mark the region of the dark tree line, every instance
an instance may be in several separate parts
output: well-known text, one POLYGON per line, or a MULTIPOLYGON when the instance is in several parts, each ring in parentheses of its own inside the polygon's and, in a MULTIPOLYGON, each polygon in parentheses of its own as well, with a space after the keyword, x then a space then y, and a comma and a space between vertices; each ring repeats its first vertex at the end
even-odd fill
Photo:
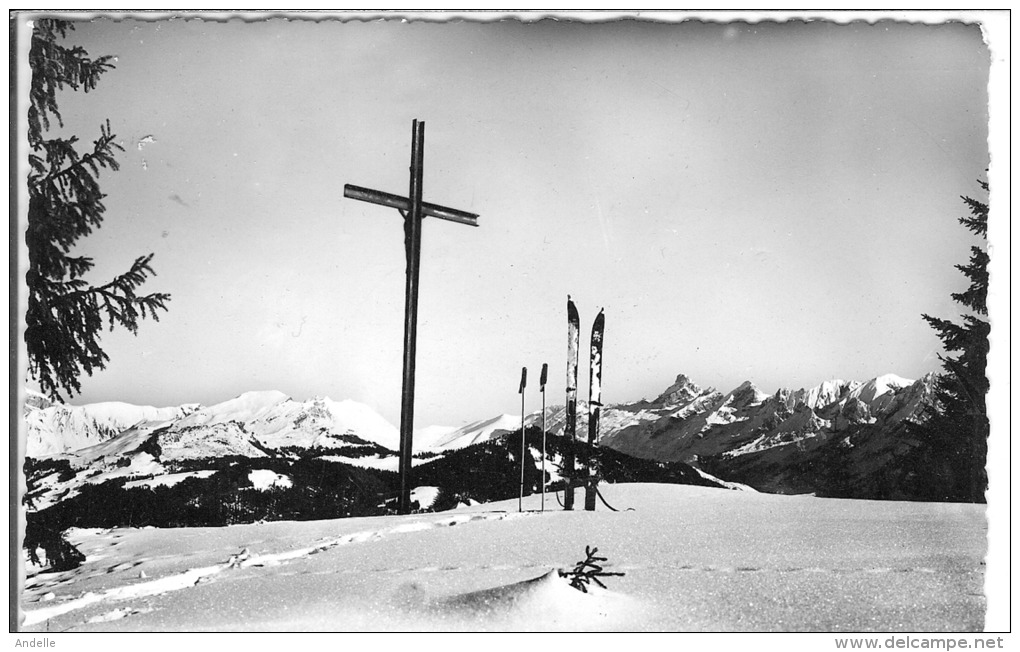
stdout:
MULTIPOLYGON (((217 472, 206 478, 190 477, 172 486, 125 488, 128 478, 81 486, 78 494, 37 512, 28 512, 24 545, 30 556, 38 560, 36 550, 43 549, 53 571, 73 568, 84 559, 61 534, 69 527, 187 527, 220 526, 278 520, 308 520, 380 515, 384 513, 383 498, 396 484, 395 474, 318 459, 254 459, 234 457, 205 460, 206 468, 217 472), (252 469, 267 469, 287 476, 293 484, 262 489, 254 488, 248 477, 252 469)), ((31 462, 35 474, 71 473, 65 462, 56 464, 31 462)))

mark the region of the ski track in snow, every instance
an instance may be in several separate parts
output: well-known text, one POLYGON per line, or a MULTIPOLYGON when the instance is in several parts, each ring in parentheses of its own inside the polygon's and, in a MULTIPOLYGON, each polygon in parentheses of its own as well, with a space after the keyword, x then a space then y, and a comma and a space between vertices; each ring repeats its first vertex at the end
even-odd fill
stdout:
POLYGON ((525 512, 517 512, 517 499, 450 512, 302 522, 281 521, 217 528, 78 530, 68 536, 88 557, 81 569, 27 577, 22 626, 29 631, 581 631, 976 631, 982 630, 985 514, 978 506, 822 499, 674 485, 605 485, 612 502, 636 508, 627 512, 538 511, 540 495, 526 497, 525 512), (622 572, 607 591, 594 596, 574 590, 550 569, 572 568, 580 545, 591 542, 610 558, 609 570, 622 572))
MULTIPOLYGON (((52 606, 25 612, 23 627, 33 626, 60 615, 102 602, 125 600, 156 595, 188 588, 207 581, 216 574, 233 569, 276 566, 292 560, 306 557, 348 544, 380 540, 390 535, 411 533, 436 528, 450 527, 476 521, 502 520, 531 516, 536 512, 484 512, 450 516, 445 515, 434 521, 421 521, 402 524, 379 530, 366 530, 344 535, 315 545, 276 553, 252 555, 246 547, 223 563, 188 570, 184 572, 144 582, 114 588, 99 593, 89 592, 77 598, 52 606)), ((118 609, 93 618, 87 622, 109 622, 142 611, 135 609, 118 609)), ((386 569, 391 570, 415 570, 430 571, 455 570, 451 568, 425 567, 420 569, 386 569)), ((138 564, 121 564, 106 571, 123 570, 138 564)), ((96 561, 103 557, 92 557, 89 561, 96 561)), ((493 571, 502 567, 489 566, 493 571)))

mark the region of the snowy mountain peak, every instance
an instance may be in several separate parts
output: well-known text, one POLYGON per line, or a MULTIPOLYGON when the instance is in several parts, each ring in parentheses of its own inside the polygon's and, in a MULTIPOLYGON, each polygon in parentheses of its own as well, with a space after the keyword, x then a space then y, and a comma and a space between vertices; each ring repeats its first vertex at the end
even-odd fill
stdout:
POLYGON ((684 374, 678 374, 674 383, 655 399, 651 404, 664 406, 677 405, 690 402, 703 393, 703 391, 698 385, 694 383, 684 374))
POLYGON ((246 392, 234 398, 196 411, 183 419, 181 425, 190 426, 208 425, 236 421, 246 420, 259 413, 267 411, 280 404, 290 400, 287 395, 275 390, 255 391, 246 392))
POLYGON ((332 418, 332 426, 335 431, 354 434, 370 440, 392 450, 399 448, 399 430, 367 405, 350 399, 335 401, 327 397, 323 397, 321 403, 328 411, 332 418))
POLYGON ((844 398, 851 391, 862 384, 856 381, 847 382, 841 379, 831 379, 809 389, 803 389, 787 394, 787 404, 791 409, 800 401, 810 408, 815 409, 823 408, 844 398))
POLYGON ((399 434, 396 428, 368 406, 351 400, 335 401, 323 396, 299 403, 280 391, 252 391, 208 407, 192 404, 168 408, 157 408, 112 402, 75 406, 57 405, 45 408, 26 406, 28 433, 27 454, 32 457, 69 453, 110 440, 138 424, 157 424, 169 439, 161 444, 170 457, 185 457, 192 454, 182 449, 193 446, 202 455, 264 455, 259 447, 279 449, 288 446, 328 448, 370 442, 395 450, 399 444, 399 434))
POLYGON ((768 398, 768 395, 760 391, 754 383, 750 381, 746 381, 739 386, 727 395, 726 405, 735 408, 756 406, 760 404, 768 398))
POLYGON ((873 403, 877 398, 887 394, 892 393, 902 388, 912 385, 915 381, 903 378, 894 374, 884 374, 866 382, 851 392, 851 396, 855 396, 866 403, 873 403))
POLYGON ((288 395, 276 390, 259 390, 245 392, 230 400, 220 404, 216 407, 231 405, 249 410, 256 410, 270 407, 291 399, 288 395))
POLYGON ((55 403, 46 407, 37 407, 25 403, 25 419, 27 426, 26 455, 33 457, 64 454, 100 443, 137 424, 145 422, 162 422, 182 417, 194 411, 194 406, 157 407, 136 405, 120 402, 102 402, 77 406, 55 403))
POLYGON ((907 379, 891 373, 876 377, 874 380, 876 384, 890 388, 896 389, 908 386, 914 383, 915 379, 907 379))
POLYGON ((181 424, 182 426, 195 425, 210 425, 231 420, 243 424, 244 430, 256 438, 263 446, 276 449, 294 446, 308 448, 313 447, 330 448, 355 443, 372 442, 394 450, 400 442, 397 429, 367 405, 351 400, 335 401, 323 395, 303 402, 296 401, 279 392, 257 392, 248 394, 210 409, 212 420, 181 424))

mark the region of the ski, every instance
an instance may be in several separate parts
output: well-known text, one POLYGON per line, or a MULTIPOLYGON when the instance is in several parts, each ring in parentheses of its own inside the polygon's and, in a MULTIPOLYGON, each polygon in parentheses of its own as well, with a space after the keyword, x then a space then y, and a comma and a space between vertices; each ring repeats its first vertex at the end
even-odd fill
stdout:
POLYGON ((579 345, 579 317, 576 307, 568 294, 567 301, 568 333, 567 363, 566 368, 566 407, 564 433, 565 439, 565 449, 563 455, 563 475, 566 481, 564 500, 564 510, 572 510, 574 503, 574 486, 576 427, 577 408, 576 403, 579 345))
POLYGON ((548 367, 548 363, 543 363, 540 378, 540 388, 542 399, 542 408, 541 427, 542 431, 541 476, 541 511, 544 511, 546 483, 546 401, 545 387, 547 382, 548 367))
POLYGON ((585 496, 585 510, 594 512, 596 498, 598 478, 598 466, 595 453, 598 439, 601 402, 602 359, 603 345, 604 323, 604 315, 601 309, 593 324, 591 339, 590 372, 589 371, 590 389, 588 411, 588 445, 586 453, 588 473, 585 496))

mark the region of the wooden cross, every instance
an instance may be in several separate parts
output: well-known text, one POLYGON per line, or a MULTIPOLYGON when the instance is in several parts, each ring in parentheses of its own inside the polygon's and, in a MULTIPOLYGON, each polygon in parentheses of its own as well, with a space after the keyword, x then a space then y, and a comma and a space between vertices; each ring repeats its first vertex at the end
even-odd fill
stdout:
POLYGON ((403 350, 403 379, 400 428, 399 479, 400 488, 398 510, 400 514, 410 513, 410 476, 412 468, 412 451, 418 286, 421 246, 421 222, 425 215, 477 227, 478 215, 429 203, 422 202, 423 159, 424 155, 424 121, 413 120, 409 196, 406 197, 346 184, 343 189, 345 197, 377 204, 397 209, 404 219, 406 266, 405 305, 405 322, 403 350))

